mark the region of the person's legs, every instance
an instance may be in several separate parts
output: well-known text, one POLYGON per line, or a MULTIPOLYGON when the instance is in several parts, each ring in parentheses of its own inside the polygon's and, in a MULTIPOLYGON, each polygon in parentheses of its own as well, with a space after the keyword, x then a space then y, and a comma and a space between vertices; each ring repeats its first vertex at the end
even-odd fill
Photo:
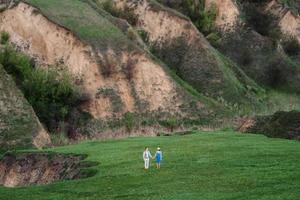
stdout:
POLYGON ((156 163, 157 169, 160 169, 160 161, 157 161, 156 163))
POLYGON ((145 169, 148 169, 149 167, 149 159, 144 159, 144 165, 145 169))

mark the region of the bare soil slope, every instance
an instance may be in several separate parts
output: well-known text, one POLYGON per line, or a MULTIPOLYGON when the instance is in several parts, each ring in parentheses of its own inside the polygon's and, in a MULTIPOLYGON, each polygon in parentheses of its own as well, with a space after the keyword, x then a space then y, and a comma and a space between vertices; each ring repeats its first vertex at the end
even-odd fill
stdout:
MULTIPOLYGON (((35 8, 28 4, 21 2, 16 6, 3 12, 0 16, 1 18, 1 25, 0 30, 8 32, 11 36, 11 40, 19 49, 35 58, 41 66, 65 66, 75 79, 80 86, 90 98, 81 108, 90 113, 93 117, 101 119, 109 118, 115 115, 120 116, 127 112, 154 112, 156 111, 172 113, 181 113, 180 107, 183 103, 183 97, 184 95, 176 84, 162 67, 154 61, 144 52, 128 42, 122 32, 119 30, 107 20, 94 11, 86 4, 79 1, 74 2, 90 13, 84 17, 91 24, 82 24, 78 27, 71 23, 79 23, 72 12, 67 17, 62 14, 65 10, 65 6, 73 6, 69 1, 57 2, 64 9, 60 10, 55 8, 55 0, 52 0, 46 3, 41 1, 28 1, 41 10, 35 8), (115 37, 119 39, 118 48, 111 40, 115 37), (93 37, 95 41, 90 38, 93 37)), ((70 8, 74 13, 76 8, 70 8)))

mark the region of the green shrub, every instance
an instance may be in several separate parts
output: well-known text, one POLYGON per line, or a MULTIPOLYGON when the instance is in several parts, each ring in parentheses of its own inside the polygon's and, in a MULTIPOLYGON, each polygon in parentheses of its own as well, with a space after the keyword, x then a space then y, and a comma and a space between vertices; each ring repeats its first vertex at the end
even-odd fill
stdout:
POLYGON ((186 12, 185 12, 191 19, 195 25, 199 30, 201 32, 206 36, 214 32, 216 32, 216 29, 215 22, 217 14, 217 10, 215 5, 211 5, 209 9, 205 10, 205 4, 203 0, 187 0, 183 2, 183 7, 186 8, 186 12))
POLYGON ((167 119, 169 120, 159 122, 161 125, 166 127, 170 129, 171 132, 173 132, 175 128, 179 125, 179 123, 177 119, 173 117, 174 118, 167 119))
POLYGON ((263 4, 267 1, 243 1, 243 6, 242 4, 243 11, 245 14, 245 19, 247 24, 257 32, 264 36, 268 36, 274 39, 278 39, 280 35, 280 30, 276 23, 278 19, 278 17, 269 12, 266 12, 263 4))
POLYGON ((287 55, 288 54, 290 56, 295 56, 300 55, 300 44, 298 40, 294 37, 290 37, 290 38, 285 39, 282 43, 283 48, 287 55))
POLYGON ((135 117, 133 113, 129 112, 127 112, 126 114, 125 112, 124 119, 124 120, 127 131, 131 132, 135 126, 135 117))
POLYGON ((0 42, 2 45, 7 44, 10 38, 10 37, 9 33, 5 32, 1 32, 1 36, 0 37, 1 37, 1 41, 0 42))
POLYGON ((17 52, 7 45, 4 50, 1 51, 0 56, 0 62, 8 73, 13 76, 18 86, 21 90, 28 101, 32 106, 40 120, 43 123, 47 126, 50 131, 55 131, 58 127, 59 123, 67 120, 69 114, 79 99, 79 95, 72 83, 70 77, 65 73, 59 73, 51 69, 47 70, 34 68, 30 58, 22 54, 17 52))

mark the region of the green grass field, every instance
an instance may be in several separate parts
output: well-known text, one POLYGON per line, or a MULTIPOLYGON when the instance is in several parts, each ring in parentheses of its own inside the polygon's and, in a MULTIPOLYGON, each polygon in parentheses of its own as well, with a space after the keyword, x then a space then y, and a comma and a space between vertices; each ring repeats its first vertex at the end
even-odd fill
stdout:
POLYGON ((0 199, 7 200, 47 200, 69 200, 80 199, 85 200, 96 199, 128 199, 132 200, 151 199, 186 199, 190 200, 195 199, 265 199, 275 200, 289 199, 293 200, 300 199, 300 158, 300 142, 277 139, 272 139, 259 135, 247 135, 230 132, 218 132, 214 133, 202 132, 186 136, 154 137, 144 137, 105 141, 93 141, 85 142, 75 145, 54 148, 49 150, 55 152, 89 154, 88 160, 99 162, 97 175, 87 179, 61 182, 43 186, 37 186, 9 189, 0 186, 0 199), (161 145, 164 155, 161 171, 156 170, 152 161, 152 168, 148 171, 144 171, 143 167, 142 154, 143 149, 147 144, 153 154, 157 145, 161 145))

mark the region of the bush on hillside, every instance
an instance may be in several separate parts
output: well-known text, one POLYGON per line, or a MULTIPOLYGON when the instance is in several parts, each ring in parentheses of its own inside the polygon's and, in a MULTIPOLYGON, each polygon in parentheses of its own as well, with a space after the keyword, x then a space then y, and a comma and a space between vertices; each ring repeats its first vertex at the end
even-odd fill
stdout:
POLYGON ((277 26, 277 20, 278 20, 276 16, 269 12, 267 12, 263 9, 264 7, 265 6, 261 5, 267 1, 242 1, 243 3, 243 10, 245 14, 245 19, 247 24, 257 32, 264 36, 268 36, 274 39, 278 39, 280 35, 280 31, 278 27, 277 26))
POLYGON ((173 118, 170 118, 164 121, 161 121, 159 122, 160 124, 161 125, 168 128, 170 131, 171 132, 173 132, 176 127, 178 127, 180 123, 179 122, 176 118, 172 117, 173 118))
POLYGON ((130 132, 134 129, 135 125, 135 117, 133 113, 129 112, 128 112, 124 114, 124 121, 127 131, 130 132))
POLYGON ((7 44, 10 38, 10 35, 6 32, 1 32, 0 39, 0 43, 3 45, 7 44))
POLYGON ((60 122, 66 121, 71 111, 76 104, 79 97, 78 93, 74 87, 70 78, 66 73, 59 74, 59 73, 53 70, 35 69, 30 58, 12 49, 12 47, 6 46, 0 53, 0 62, 8 73, 13 76, 18 86, 21 90, 28 101, 32 106, 41 122, 45 124, 50 131, 55 131, 58 127, 60 122))
POLYGON ((211 5, 209 9, 205 10, 204 0, 188 0, 183 2, 185 8, 187 8, 187 12, 186 13, 191 19, 195 25, 199 30, 201 32, 206 36, 217 31, 216 30, 215 22, 217 14, 217 10, 215 5, 211 5))
POLYGON ((290 56, 295 56, 300 55, 300 44, 298 40, 294 37, 290 37, 290 38, 285 39, 282 43, 283 48, 286 54, 288 54, 290 56))

